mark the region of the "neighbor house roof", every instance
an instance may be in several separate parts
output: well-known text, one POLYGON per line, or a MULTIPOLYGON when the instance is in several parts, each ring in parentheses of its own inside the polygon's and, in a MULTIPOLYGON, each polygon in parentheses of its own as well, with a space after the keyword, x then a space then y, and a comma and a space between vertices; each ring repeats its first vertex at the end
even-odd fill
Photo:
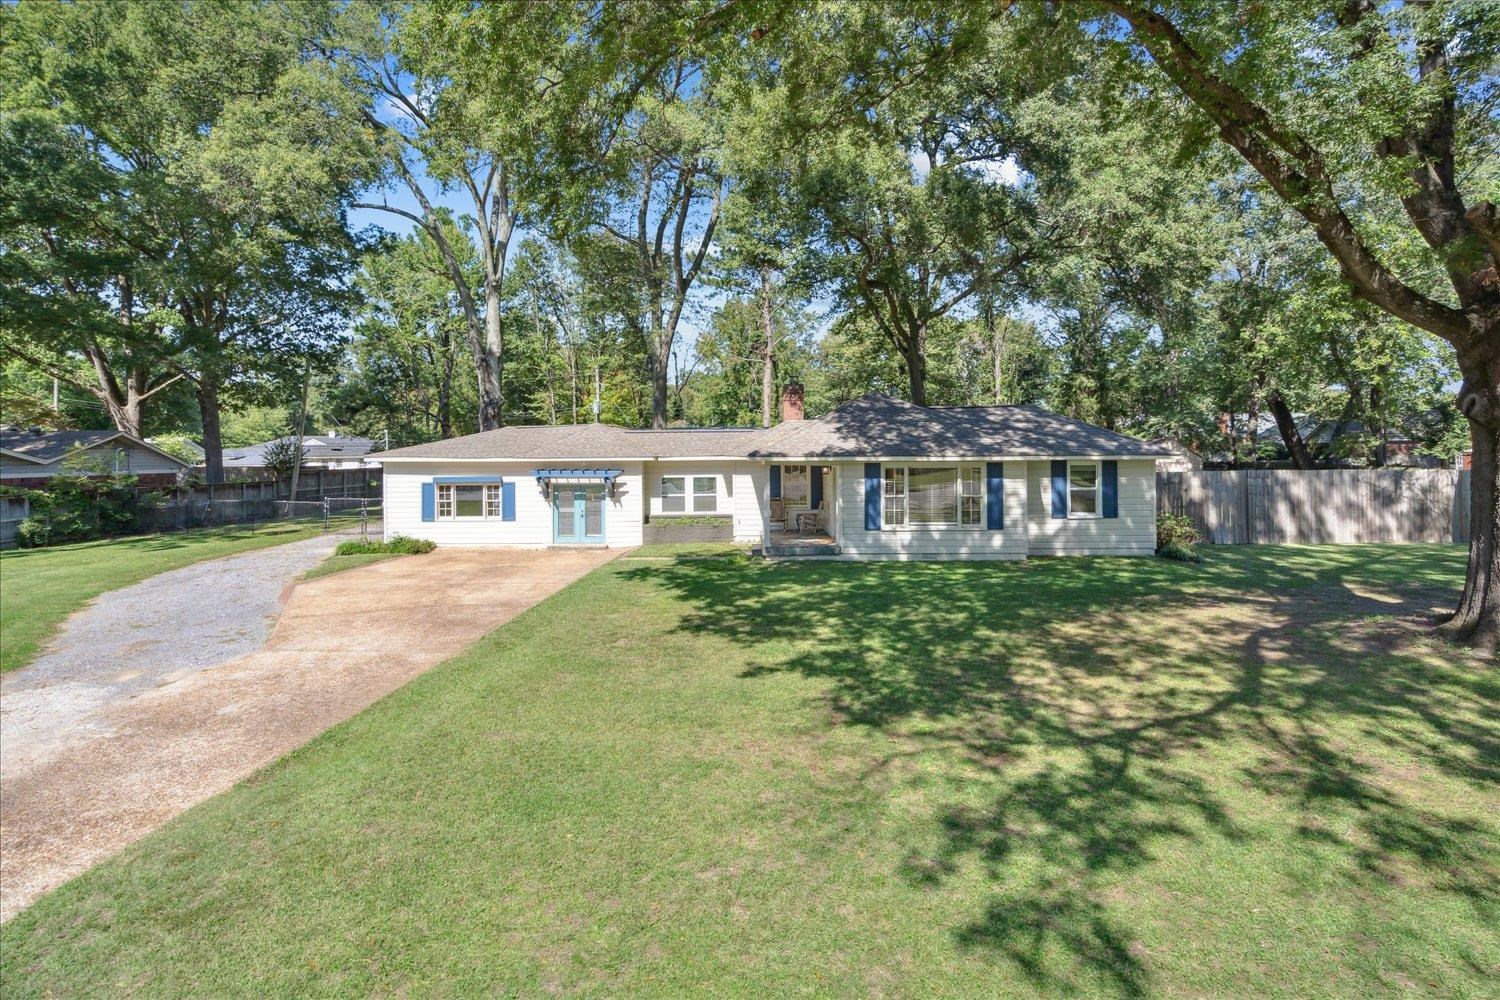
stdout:
MULTIPOLYGON (((324 459, 359 458, 368 454, 374 446, 373 440, 361 437, 329 435, 303 436, 303 463, 324 459)), ((266 450, 280 441, 291 440, 292 436, 288 436, 238 448, 225 448, 223 454, 223 463, 226 468, 259 468, 264 466, 266 450)))
POLYGON ((850 402, 816 419, 785 423, 769 430, 750 458, 883 458, 932 456, 1095 456, 1153 457, 1166 453, 1160 447, 1031 405, 1002 405, 963 407, 923 407, 874 392, 850 402))
POLYGON ((772 428, 729 428, 634 430, 606 424, 515 426, 374 454, 371 459, 501 459, 540 460, 701 458, 873 458, 937 456, 1100 456, 1151 457, 1167 454, 1161 447, 1032 406, 922 407, 877 393, 861 397, 815 419, 787 422, 772 428))
POLYGON ((185 462, 140 439, 119 430, 78 430, 46 431, 35 428, 8 427, 0 427, 0 450, 8 456, 39 464, 50 464, 61 460, 76 449, 90 449, 122 439, 129 444, 154 452, 180 465, 187 466, 185 462))

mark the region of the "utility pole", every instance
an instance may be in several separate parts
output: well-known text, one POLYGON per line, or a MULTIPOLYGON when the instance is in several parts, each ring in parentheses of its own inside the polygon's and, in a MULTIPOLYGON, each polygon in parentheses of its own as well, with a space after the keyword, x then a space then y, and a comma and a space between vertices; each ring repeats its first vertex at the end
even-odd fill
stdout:
POLYGON ((597 364, 594 370, 595 392, 594 401, 592 405, 594 423, 599 423, 601 418, 602 408, 602 381, 600 368, 597 364))
POLYGON ((303 456, 303 439, 305 428, 306 407, 310 374, 310 357, 305 360, 298 415, 295 433, 295 460, 291 475, 289 501, 295 503, 303 456))

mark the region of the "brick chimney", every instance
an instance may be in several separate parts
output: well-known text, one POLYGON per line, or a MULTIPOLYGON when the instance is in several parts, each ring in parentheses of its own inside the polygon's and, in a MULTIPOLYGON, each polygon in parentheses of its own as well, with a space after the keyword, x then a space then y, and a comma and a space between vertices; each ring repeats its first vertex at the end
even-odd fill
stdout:
POLYGON ((801 383, 793 381, 786 384, 783 388, 781 395, 781 406, 782 422, 804 420, 804 388, 801 383))

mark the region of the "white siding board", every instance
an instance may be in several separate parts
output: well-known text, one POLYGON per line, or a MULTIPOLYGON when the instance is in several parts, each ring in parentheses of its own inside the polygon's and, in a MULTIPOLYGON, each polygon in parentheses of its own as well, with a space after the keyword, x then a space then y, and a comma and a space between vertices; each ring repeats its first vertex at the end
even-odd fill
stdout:
POLYGON ((993 531, 983 527, 931 527, 866 531, 864 524, 864 463, 838 463, 835 468, 840 555, 861 559, 1025 559, 1027 552, 1027 534, 1024 515, 1026 488, 1022 462, 1006 462, 1004 470, 1003 502, 1004 518, 1002 530, 993 531))
POLYGON ((1051 518, 1051 468, 1048 460, 1026 462, 1028 552, 1033 556, 1094 555, 1151 555, 1155 548, 1155 461, 1150 459, 1122 460, 1118 462, 1118 518, 1051 518))
POLYGON ((736 506, 734 471, 735 463, 726 461, 700 463, 694 462, 646 462, 644 479, 650 516, 721 516, 734 514, 736 506), (665 513, 662 509, 661 480, 663 476, 683 477, 685 490, 685 509, 680 512, 665 513), (712 510, 693 510, 692 479, 696 477, 713 476, 716 481, 716 507, 712 510))
MULTIPOLYGON (((383 477, 385 538, 401 535, 429 539, 440 545, 467 547, 546 547, 552 545, 552 512, 533 475, 543 463, 444 463, 437 461, 430 464, 390 464, 383 477), (435 477, 497 474, 516 485, 516 520, 491 519, 422 521, 421 516, 421 485, 435 477)), ((606 543, 609 547, 627 547, 642 544, 643 486, 640 463, 623 463, 624 473, 617 482, 614 498, 607 500, 605 519, 606 543)))
POLYGON ((737 462, 732 466, 734 537, 735 541, 759 544, 763 540, 764 522, 767 513, 762 510, 762 497, 769 472, 769 465, 761 463, 737 462))

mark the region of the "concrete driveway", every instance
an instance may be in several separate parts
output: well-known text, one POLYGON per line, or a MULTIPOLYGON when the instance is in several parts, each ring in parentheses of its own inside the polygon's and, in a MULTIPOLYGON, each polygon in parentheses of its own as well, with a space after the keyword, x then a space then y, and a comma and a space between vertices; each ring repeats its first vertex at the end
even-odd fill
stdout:
MULTIPOLYGON (((618 554, 618 550, 439 550, 426 555, 399 558, 295 585, 263 648, 202 669, 170 672, 148 691, 121 684, 121 694, 93 708, 86 719, 58 718, 55 733, 36 720, 47 718, 48 686, 8 682, 0 697, 7 717, 28 719, 25 745, 0 756, 0 919, 6 919, 41 895, 360 710, 618 554)), ((198 602, 214 602, 217 595, 209 588, 181 595, 176 614, 193 615, 198 602)), ((125 666, 111 655, 100 655, 100 675, 120 675, 125 666)), ((12 676, 21 683, 29 667, 12 676)))

